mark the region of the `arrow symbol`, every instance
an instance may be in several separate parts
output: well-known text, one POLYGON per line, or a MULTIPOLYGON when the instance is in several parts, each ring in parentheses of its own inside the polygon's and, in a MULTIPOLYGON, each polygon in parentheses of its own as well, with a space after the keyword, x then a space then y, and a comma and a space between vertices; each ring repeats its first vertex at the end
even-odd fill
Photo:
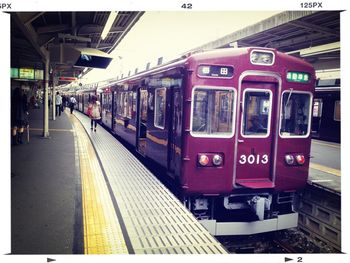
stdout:
POLYGON ((285 259, 285 263, 286 262, 294 260, 293 259, 285 257, 284 261, 285 259))
POLYGON ((47 262, 57 261, 55 259, 47 258, 47 262))

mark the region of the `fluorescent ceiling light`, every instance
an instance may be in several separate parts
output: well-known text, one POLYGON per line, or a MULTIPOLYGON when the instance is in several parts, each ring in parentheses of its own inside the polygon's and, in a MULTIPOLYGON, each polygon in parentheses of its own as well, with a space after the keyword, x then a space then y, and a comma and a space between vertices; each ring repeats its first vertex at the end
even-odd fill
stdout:
POLYGON ((286 54, 294 54, 299 53, 300 57, 314 56, 328 53, 338 51, 340 50, 340 42, 333 42, 333 43, 321 45, 303 49, 286 52, 286 54))
POLYGON ((340 42, 333 42, 333 43, 317 46, 300 50, 300 55, 301 57, 314 56, 332 52, 341 50, 340 49, 340 42))
POLYGON ((101 35, 101 39, 104 40, 109 32, 114 22, 116 17, 117 17, 118 13, 116 10, 116 12, 112 11, 113 12, 110 12, 108 19, 105 25, 101 35))

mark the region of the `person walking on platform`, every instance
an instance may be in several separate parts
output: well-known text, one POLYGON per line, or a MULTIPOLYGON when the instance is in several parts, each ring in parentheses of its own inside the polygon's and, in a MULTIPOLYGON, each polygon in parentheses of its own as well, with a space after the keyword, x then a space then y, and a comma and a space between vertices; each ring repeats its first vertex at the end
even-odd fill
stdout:
POLYGON ((62 98, 59 94, 59 92, 57 92, 56 95, 56 104, 55 102, 56 106, 56 117, 59 113, 59 116, 61 116, 61 110, 62 102, 62 98))
POLYGON ((70 113, 72 114, 74 110, 75 105, 77 102, 73 95, 72 94, 69 100, 70 113))
POLYGON ((62 107, 61 111, 63 112, 66 106, 67 100, 67 99, 65 95, 63 95, 62 98, 62 107))
POLYGON ((23 138, 24 128, 29 126, 28 121, 28 106, 27 97, 26 95, 21 88, 17 87, 14 91, 12 98, 11 108, 12 140, 12 145, 24 144, 23 143, 23 138))
POLYGON ((88 107, 88 114, 91 120, 91 131, 93 128, 96 133, 97 122, 101 119, 101 111, 100 102, 98 101, 96 96, 93 96, 91 100, 91 102, 88 107))

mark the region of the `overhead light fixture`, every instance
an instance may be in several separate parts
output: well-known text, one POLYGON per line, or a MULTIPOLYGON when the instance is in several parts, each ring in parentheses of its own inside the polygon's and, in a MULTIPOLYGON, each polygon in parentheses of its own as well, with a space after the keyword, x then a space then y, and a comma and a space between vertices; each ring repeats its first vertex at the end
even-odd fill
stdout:
POLYGON ((311 56, 315 56, 327 53, 338 51, 340 51, 340 42, 333 42, 333 43, 307 48, 300 50, 300 56, 303 57, 311 56))
POLYGON ((118 12, 116 11, 112 11, 114 12, 110 12, 108 19, 105 25, 101 35, 101 39, 104 40, 108 34, 118 14, 118 12))
POLYGON ((85 69, 84 67, 83 73, 84 73, 88 70, 87 66, 85 69))

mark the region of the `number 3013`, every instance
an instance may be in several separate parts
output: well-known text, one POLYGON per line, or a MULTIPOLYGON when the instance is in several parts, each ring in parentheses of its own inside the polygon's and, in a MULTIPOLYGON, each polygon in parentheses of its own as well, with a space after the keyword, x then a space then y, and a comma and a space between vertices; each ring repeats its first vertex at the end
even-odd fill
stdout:
POLYGON ((250 154, 252 155, 245 156, 247 155, 241 155, 239 161, 240 164, 247 164, 245 163, 252 164, 267 164, 268 162, 268 156, 269 155, 265 154, 261 156, 260 154, 254 155, 250 154))

